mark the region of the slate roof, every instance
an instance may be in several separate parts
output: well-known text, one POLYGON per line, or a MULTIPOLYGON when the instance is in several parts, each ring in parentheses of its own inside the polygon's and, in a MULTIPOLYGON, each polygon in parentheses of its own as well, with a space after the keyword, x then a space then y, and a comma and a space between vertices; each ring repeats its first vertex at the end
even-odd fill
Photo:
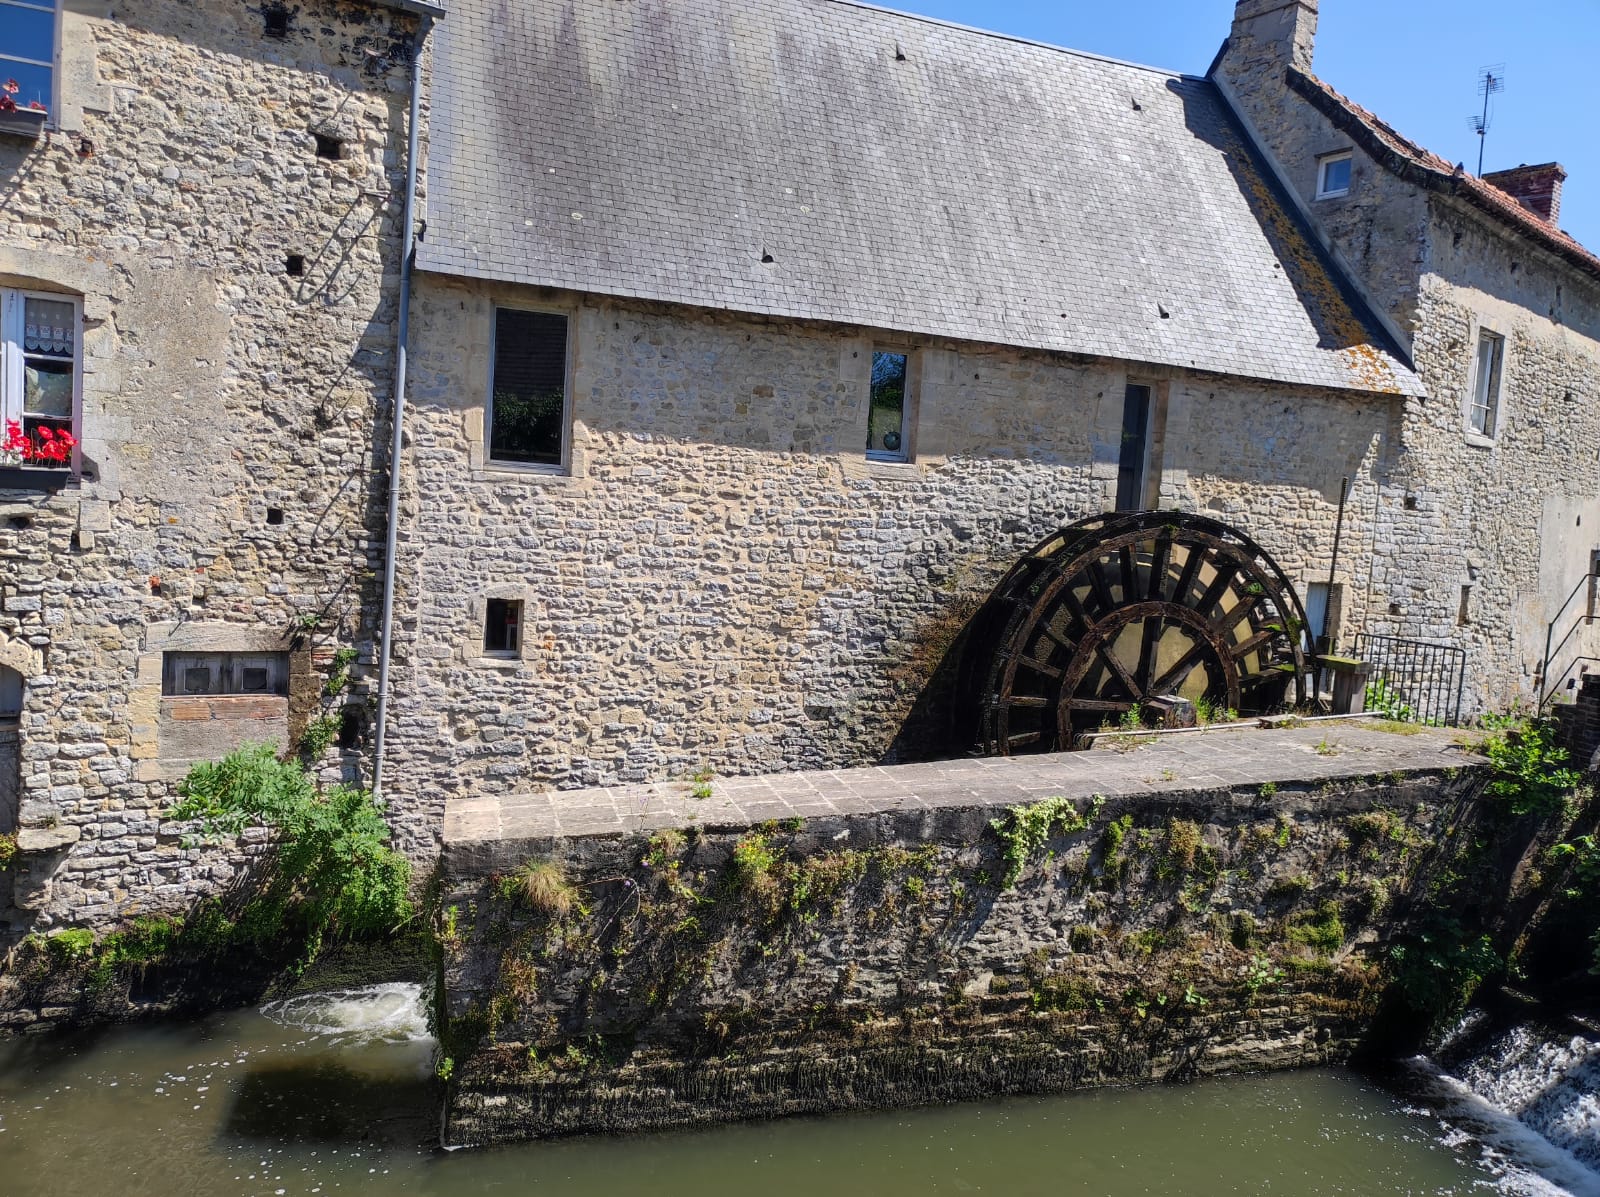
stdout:
POLYGON ((837 0, 453 0, 435 36, 427 225, 418 266, 436 272, 1183 367, 1284 382, 1375 392, 1422 394, 1422 385, 1304 233, 1210 82, 837 0))
POLYGON ((1363 149, 1395 174, 1441 193, 1454 195, 1491 214, 1595 278, 1600 278, 1600 258, 1559 228, 1535 214, 1509 194, 1405 138, 1385 122, 1314 76, 1292 67, 1286 72, 1288 85, 1359 143, 1363 149))

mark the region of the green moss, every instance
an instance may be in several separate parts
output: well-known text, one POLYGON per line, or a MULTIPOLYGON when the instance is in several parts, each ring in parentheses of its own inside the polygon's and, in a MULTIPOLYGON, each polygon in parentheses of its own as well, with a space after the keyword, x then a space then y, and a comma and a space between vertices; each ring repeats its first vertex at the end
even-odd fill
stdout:
POLYGON ((1338 903, 1332 900, 1326 900, 1318 905, 1315 910, 1298 916, 1290 921, 1284 936, 1289 942, 1310 948, 1319 954, 1331 955, 1342 946, 1346 937, 1346 931, 1338 903))

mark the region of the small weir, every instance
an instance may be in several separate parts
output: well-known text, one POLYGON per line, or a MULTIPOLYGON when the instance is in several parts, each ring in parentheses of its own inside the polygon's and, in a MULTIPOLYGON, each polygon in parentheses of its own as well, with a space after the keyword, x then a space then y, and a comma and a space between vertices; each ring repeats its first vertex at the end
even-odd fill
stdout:
POLYGON ((95 1192, 127 1197, 234 1197, 416 1193, 450 1197, 506 1192, 592 1197, 640 1188, 665 1196, 743 1194, 756 1189, 777 1197, 832 1191, 910 1197, 933 1193, 1032 1193, 1070 1189, 1111 1195, 1318 1194, 1587 1194, 1600 1191, 1600 1180, 1571 1157, 1510 1134, 1437 1076, 1432 1100, 1399 1095, 1350 1071, 1325 1069, 1051 1097, 1017 1098, 890 1112, 730 1126, 688 1133, 586 1138, 450 1154, 437 1150, 432 1053, 416 986, 384 985, 301 996, 183 1026, 150 1026, 0 1043, 0 1189, 9 1197, 58 1197, 95 1192))

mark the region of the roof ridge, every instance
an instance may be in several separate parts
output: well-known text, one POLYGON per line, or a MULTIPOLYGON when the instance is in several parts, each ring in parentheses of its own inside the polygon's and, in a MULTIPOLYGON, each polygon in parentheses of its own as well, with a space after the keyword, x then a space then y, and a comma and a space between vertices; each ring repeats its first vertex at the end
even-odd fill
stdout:
POLYGON ((873 3, 868 0, 817 0, 823 3, 831 3, 878 13, 920 23, 1053 51, 1086 59, 1148 72, 1174 79, 1202 78, 1188 73, 1112 57, 1023 36, 961 23, 873 3))

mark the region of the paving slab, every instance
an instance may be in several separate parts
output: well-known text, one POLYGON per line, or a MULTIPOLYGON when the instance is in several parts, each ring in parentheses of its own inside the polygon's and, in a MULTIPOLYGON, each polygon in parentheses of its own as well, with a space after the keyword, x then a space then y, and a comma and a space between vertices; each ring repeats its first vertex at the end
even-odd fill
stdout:
POLYGON ((1377 721, 1332 721, 1289 727, 1230 726, 1197 732, 1103 742, 1092 751, 1007 758, 983 758, 710 780, 708 797, 695 797, 696 783, 685 781, 548 792, 521 792, 453 800, 446 809, 444 835, 447 844, 648 832, 693 823, 705 826, 743 826, 794 818, 977 806, 1002 807, 1056 795, 1081 799, 1166 793, 1176 798, 1220 790, 1284 786, 1314 787, 1347 779, 1448 769, 1483 763, 1468 734, 1406 724, 1409 734, 1396 733, 1377 721))

